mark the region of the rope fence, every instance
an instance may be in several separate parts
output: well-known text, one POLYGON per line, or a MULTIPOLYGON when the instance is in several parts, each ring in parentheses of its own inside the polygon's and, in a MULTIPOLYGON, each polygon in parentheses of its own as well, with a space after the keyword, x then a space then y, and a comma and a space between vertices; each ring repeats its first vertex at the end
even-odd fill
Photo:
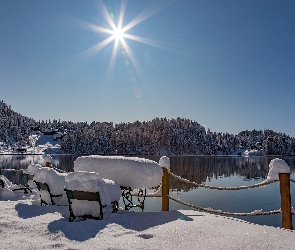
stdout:
POLYGON ((248 186, 232 187, 218 187, 201 184, 200 184, 193 182, 190 181, 186 179, 172 173, 173 172, 168 171, 168 174, 178 180, 186 183, 196 187, 200 187, 205 188, 219 190, 240 190, 254 188, 258 187, 267 186, 267 185, 278 181, 279 180, 265 181, 265 182, 252 185, 248 186))
POLYGON ((262 212, 262 210, 256 210, 252 212, 248 213, 238 213, 226 212, 219 210, 215 210, 211 208, 205 208, 189 204, 190 203, 185 202, 171 196, 167 196, 170 198, 168 199, 174 200, 174 201, 186 206, 202 211, 216 214, 228 216, 251 216, 268 215, 277 214, 281 213, 281 209, 267 212, 262 212))
POLYGON ((288 229, 293 229, 292 222, 292 215, 295 215, 295 211, 291 205, 290 182, 295 183, 295 180, 291 179, 289 173, 285 173, 279 174, 279 180, 267 180, 257 184, 247 186, 233 187, 219 187, 196 183, 188 180, 172 173, 168 169, 163 167, 162 190, 162 211, 169 211, 169 199, 181 204, 195 209, 201 211, 220 215, 229 216, 256 216, 265 215, 282 214, 282 227, 288 229), (193 205, 176 198, 169 195, 169 176, 170 176, 180 181, 198 188, 206 188, 216 190, 242 190, 260 187, 266 186, 273 183, 280 181, 281 204, 281 208, 277 210, 265 212, 261 210, 256 210, 252 212, 248 213, 242 213, 226 212, 219 210, 215 210, 211 208, 206 208, 193 205))
MULTIPOLYGON (((162 166, 163 172, 162 181, 160 189, 153 193, 145 194, 144 198, 147 197, 162 197, 162 211, 169 211, 169 199, 170 199, 181 204, 201 211, 220 215, 229 216, 256 216, 265 215, 282 214, 282 227, 288 229, 293 229, 292 222, 292 215, 295 215, 295 211, 291 205, 290 182, 295 183, 295 180, 291 179, 289 173, 279 173, 279 180, 267 180, 260 183, 248 186, 232 187, 217 187, 203 184, 199 184, 188 180, 172 173, 170 171, 166 166, 162 166), (252 212, 248 213, 240 213, 226 212, 219 210, 215 210, 211 208, 205 208, 190 204, 181 200, 176 198, 169 195, 169 176, 170 176, 180 181, 193 186, 201 188, 206 188, 216 190, 242 190, 260 187, 266 186, 273 183, 280 181, 281 209, 265 212, 261 210, 256 210, 252 212)), ((46 167, 52 167, 50 162, 46 162, 46 167)), ((53 168, 60 172, 66 172, 59 169, 53 168)), ((132 195, 138 196, 133 193, 132 195)), ((167 164, 170 165, 170 162, 167 164)))

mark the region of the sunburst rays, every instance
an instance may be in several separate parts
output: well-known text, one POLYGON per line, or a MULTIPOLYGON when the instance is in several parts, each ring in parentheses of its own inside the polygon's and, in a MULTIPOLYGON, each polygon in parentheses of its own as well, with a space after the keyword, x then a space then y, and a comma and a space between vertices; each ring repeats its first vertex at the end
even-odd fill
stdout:
POLYGON ((99 26, 91 23, 81 22, 83 26, 97 33, 102 34, 109 35, 108 37, 94 45, 88 49, 83 52, 87 55, 92 56, 104 49, 107 46, 113 42, 113 46, 108 67, 107 77, 107 81, 111 80, 114 72, 117 56, 120 51, 124 51, 124 53, 128 58, 128 65, 130 65, 129 61, 130 61, 139 77, 143 79, 143 71, 140 65, 137 60, 135 55, 131 47, 126 40, 131 40, 145 44, 158 47, 165 47, 163 44, 154 40, 131 34, 126 33, 131 29, 147 19, 162 9, 167 5, 167 1, 156 2, 152 5, 143 11, 132 20, 127 25, 123 26, 125 11, 126 13, 127 1, 121 1, 119 14, 116 18, 113 13, 108 11, 103 1, 101 0, 97 2, 97 7, 99 14, 103 17, 106 22, 108 27, 99 26))

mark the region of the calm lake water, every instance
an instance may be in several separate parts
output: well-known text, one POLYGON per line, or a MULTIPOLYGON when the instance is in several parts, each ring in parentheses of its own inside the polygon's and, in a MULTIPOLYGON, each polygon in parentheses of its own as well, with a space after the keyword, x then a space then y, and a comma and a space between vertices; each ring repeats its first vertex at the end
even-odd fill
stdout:
MULTIPOLYGON (((171 165, 171 172, 193 182, 202 183, 213 186, 228 187, 249 186, 261 182, 267 178, 269 162, 275 158, 281 158, 291 167, 291 178, 295 180, 295 157, 247 157, 203 156, 174 156, 170 157, 171 165)), ((207 208, 229 212, 250 212, 261 209, 266 212, 267 211, 276 210, 280 208, 280 191, 278 182, 271 184, 266 187, 235 191, 229 191, 213 190, 202 188, 196 188, 170 177, 170 195, 194 205, 207 208)), ((24 183, 20 170, 25 169, 31 164, 35 163, 44 164, 44 155, 0 155, 0 174, 4 175, 14 183, 24 183)), ((245 217, 236 217, 257 224, 281 227, 281 214, 276 215, 245 217)), ((73 171, 73 162, 79 156, 71 155, 52 155, 53 160, 51 165, 66 171, 73 171)), ((161 198, 146 198, 144 211, 161 211, 161 198)), ((170 210, 181 209, 192 209, 170 200, 170 210)), ((146 156, 144 157, 158 162, 160 158, 159 156, 146 156)), ((291 194, 295 194, 295 184, 291 182, 291 194)), ((295 195, 292 199, 292 206, 295 207, 295 195)), ((293 216, 293 225, 295 228, 295 216, 293 216)), ((123 205, 121 201, 120 206, 123 205)))

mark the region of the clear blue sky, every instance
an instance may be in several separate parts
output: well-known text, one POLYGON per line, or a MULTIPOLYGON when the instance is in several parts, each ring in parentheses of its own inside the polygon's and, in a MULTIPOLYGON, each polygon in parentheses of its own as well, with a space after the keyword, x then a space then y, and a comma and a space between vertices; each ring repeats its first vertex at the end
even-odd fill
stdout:
POLYGON ((295 28, 295 0, 249 0, 229 1, 215 0, 151 1, 145 0, 115 1, 109 0, 104 2, 72 0, 0 0, 0 97, 17 112, 37 120, 58 119, 67 121, 132 122, 137 120, 146 121, 158 117, 176 118, 181 117, 194 120, 215 132, 227 132, 235 134, 243 130, 262 129, 267 128, 295 136, 295 28), (113 35, 103 32, 101 28, 112 29, 104 17, 103 13, 104 6, 117 25, 120 18, 120 13, 124 13, 122 28, 131 22, 131 28, 125 32, 124 43, 113 50, 116 38, 104 47, 95 46, 113 35), (141 37, 140 41, 131 40, 135 37, 141 37))

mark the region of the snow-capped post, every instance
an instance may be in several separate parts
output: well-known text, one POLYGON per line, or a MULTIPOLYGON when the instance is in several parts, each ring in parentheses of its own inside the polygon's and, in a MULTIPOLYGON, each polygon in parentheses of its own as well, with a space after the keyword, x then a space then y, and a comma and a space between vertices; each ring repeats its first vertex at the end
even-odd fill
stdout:
POLYGON ((162 183, 162 211, 169 211, 169 197, 168 199, 169 191, 169 179, 168 170, 170 167, 170 161, 168 157, 164 156, 160 158, 159 163, 163 170, 162 183))
POLYGON ((283 228, 293 230, 292 221, 291 204, 290 185, 290 173, 279 173, 280 186, 281 200, 281 204, 282 222, 282 226, 283 228))
POLYGON ((46 155, 45 158, 45 166, 47 167, 51 167, 52 157, 50 155, 46 155))
POLYGON ((284 160, 276 158, 271 161, 269 165, 269 172, 267 177, 267 181, 279 180, 280 182, 281 207, 282 219, 282 226, 283 228, 292 230, 293 229, 292 224, 291 201, 290 188, 290 168, 286 162, 284 160))

